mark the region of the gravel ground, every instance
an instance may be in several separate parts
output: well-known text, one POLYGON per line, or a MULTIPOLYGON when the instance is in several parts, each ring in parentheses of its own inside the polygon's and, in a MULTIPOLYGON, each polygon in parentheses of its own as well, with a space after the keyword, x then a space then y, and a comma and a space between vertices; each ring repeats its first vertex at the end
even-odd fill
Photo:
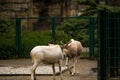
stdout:
MULTIPOLYGON (((95 60, 82 59, 80 60, 79 61, 76 67, 76 68, 79 73, 80 74, 74 75, 76 76, 71 76, 68 71, 64 72, 63 75, 63 79, 66 80, 97 80, 97 72, 98 71, 94 70, 97 66, 97 61, 95 60)), ((28 67, 32 66, 32 64, 31 59, 17 59, 13 60, 0 60, 0 65, 2 72, 5 72, 5 70, 1 68, 4 67, 4 68, 7 67, 11 67, 11 69, 14 68, 22 68, 26 67, 30 68, 28 67)), ((1 74, 0 79, 1 80, 30 80, 30 75, 18 75, 20 76, 16 75, 15 77, 15 75, 9 76, 11 75, 7 76, 4 75, 3 77, 1 74)), ((48 75, 38 75, 36 76, 37 80, 52 80, 52 76, 48 75)), ((60 80, 60 78, 58 74, 56 77, 56 80, 60 80)), ((47 65, 41 64, 40 66, 39 64, 39 68, 41 66, 49 66, 47 65)), ((65 62, 63 59, 63 67, 65 63, 65 62)), ((20 69, 16 70, 19 72, 20 69)), ((71 63, 72 65, 72 62, 71 63)))
MULTIPOLYGON (((0 75, 2 76, 6 75, 7 77, 7 75, 14 76, 20 75, 18 76, 25 75, 30 75, 30 68, 31 66, 26 67, 20 66, 18 66, 14 67, 16 66, 13 66, 9 67, 0 67, 0 75)), ((36 75, 52 75, 53 73, 51 66, 47 66, 46 65, 42 66, 39 66, 36 70, 36 75)), ((59 74, 59 70, 58 66, 55 67, 56 73, 57 74, 59 74)), ((60 68, 63 70, 61 71, 64 71, 68 69, 65 67, 60 68)))

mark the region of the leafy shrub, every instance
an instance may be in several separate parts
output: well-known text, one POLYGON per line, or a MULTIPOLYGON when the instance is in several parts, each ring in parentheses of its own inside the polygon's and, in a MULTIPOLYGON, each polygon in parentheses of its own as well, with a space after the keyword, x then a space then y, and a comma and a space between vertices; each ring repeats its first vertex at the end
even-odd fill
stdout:
POLYGON ((6 20, 0 19, 0 33, 6 33, 10 31, 12 28, 13 30, 13 28, 15 25, 14 20, 6 20))
POLYGON ((58 27, 58 30, 63 30, 65 34, 66 33, 69 37, 70 35, 70 38, 73 38, 77 40, 81 41, 84 46, 88 46, 89 44, 88 39, 89 41, 89 30, 88 32, 89 26, 89 20, 85 19, 81 19, 77 18, 79 19, 71 19, 64 21, 62 25, 58 27))
MULTIPOLYGON (((22 35, 22 53, 21 57, 26 57, 24 56, 29 57, 29 52, 30 54, 31 49, 37 45, 47 45, 49 41, 53 40, 52 39, 51 36, 51 32, 49 31, 38 31, 40 32, 37 31, 35 32, 23 32, 22 35)), ((64 34, 60 31, 56 31, 56 43, 58 43, 59 45, 59 43, 63 38, 64 36, 64 40, 67 41, 68 41, 69 37, 65 34, 64 34)))
MULTIPOLYGON (((30 52, 32 48, 38 45, 47 45, 48 42, 51 41, 51 32, 49 31, 36 31, 32 32, 22 32, 21 37, 21 51, 19 55, 16 53, 16 49, 15 38, 15 33, 13 32, 9 33, 9 36, 8 33, 0 33, 0 38, 1 36, 0 43, 1 41, 0 48, 0 59, 4 59, 17 58, 23 58, 30 57, 30 52)), ((60 31, 56 31, 56 43, 60 44, 59 43, 63 38, 64 36, 64 41, 68 41, 69 39, 69 37, 67 35, 60 31)))
POLYGON ((12 58, 16 58, 17 56, 17 54, 15 52, 15 32, 14 34, 15 30, 14 32, 15 28, 14 30, 15 25, 14 20, 10 20, 4 19, 5 20, 1 19, 0 20, 0 59, 7 59, 11 57, 12 58))
POLYGON ((9 35, 6 33, 2 34, 4 33, 1 34, 0 32, 0 38, 1 36, 0 43, 1 41, 0 46, 0 59, 5 59, 12 58, 16 58, 17 56, 17 54, 15 52, 15 34, 11 33, 9 33, 9 35))

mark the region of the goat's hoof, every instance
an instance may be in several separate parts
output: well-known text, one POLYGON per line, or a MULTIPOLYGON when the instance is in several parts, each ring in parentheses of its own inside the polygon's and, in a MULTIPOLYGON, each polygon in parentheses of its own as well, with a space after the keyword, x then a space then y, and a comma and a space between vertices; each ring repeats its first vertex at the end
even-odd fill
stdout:
POLYGON ((63 78, 60 79, 63 80, 63 78))
POLYGON ((79 75, 79 72, 75 72, 70 74, 72 75, 70 76, 79 75))
POLYGON ((75 74, 76 73, 71 73, 71 76, 74 76, 75 74))
POLYGON ((71 70, 70 73, 69 71, 70 75, 72 74, 71 70))
POLYGON ((75 72, 75 75, 79 75, 79 72, 75 72))

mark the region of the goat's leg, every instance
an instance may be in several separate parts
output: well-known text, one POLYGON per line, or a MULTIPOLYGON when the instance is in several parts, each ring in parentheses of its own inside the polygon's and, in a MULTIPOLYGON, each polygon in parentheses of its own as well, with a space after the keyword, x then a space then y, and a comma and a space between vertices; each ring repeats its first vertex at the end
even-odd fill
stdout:
POLYGON ((69 58, 67 56, 66 61, 66 66, 70 74, 72 73, 70 68, 68 64, 69 62, 69 58))
POLYGON ((71 73, 72 77, 75 73, 75 66, 76 62, 74 57, 73 60, 73 64, 72 75, 71 73))
POLYGON ((35 73, 35 71, 39 63, 38 62, 34 62, 33 66, 31 68, 31 80, 36 80, 35 73))
MULTIPOLYGON (((77 57, 75 61, 76 62, 75 65, 78 63, 79 57, 77 57)), ((79 71, 76 71, 76 67, 75 70, 75 74, 78 75, 79 73, 79 71)))
POLYGON ((61 80, 63 80, 62 75, 61 66, 62 68, 62 60, 59 60, 59 64, 58 62, 59 66, 60 76, 61 80))
POLYGON ((79 73, 77 71, 76 73, 76 68, 77 58, 76 56, 74 59, 73 57, 73 70, 71 75, 73 76, 74 75, 79 73))
POLYGON ((55 80, 55 64, 52 64, 53 74, 53 80, 55 80))

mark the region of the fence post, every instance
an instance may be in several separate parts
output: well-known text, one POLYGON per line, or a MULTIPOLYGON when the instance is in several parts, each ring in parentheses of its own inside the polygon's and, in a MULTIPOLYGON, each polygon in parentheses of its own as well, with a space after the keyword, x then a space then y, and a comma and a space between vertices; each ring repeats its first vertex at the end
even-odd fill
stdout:
POLYGON ((52 40, 54 44, 56 41, 56 37, 55 26, 56 26, 55 21, 55 17, 52 17, 52 40))
POLYGON ((18 58, 19 57, 21 49, 21 19, 20 18, 16 18, 16 53, 18 54, 18 58))
POLYGON ((90 38, 89 36, 89 44, 90 44, 89 48, 90 52, 89 57, 92 58, 94 54, 94 18, 90 17, 90 21, 89 34, 90 38))
POLYGON ((107 69, 108 71, 107 62, 108 46, 108 30, 107 25, 108 27, 107 23, 106 19, 107 21, 106 9, 105 9, 101 11, 99 11, 99 17, 98 15, 99 19, 99 52, 98 67, 98 80, 108 80, 107 77, 108 77, 107 74, 108 76, 107 69))

